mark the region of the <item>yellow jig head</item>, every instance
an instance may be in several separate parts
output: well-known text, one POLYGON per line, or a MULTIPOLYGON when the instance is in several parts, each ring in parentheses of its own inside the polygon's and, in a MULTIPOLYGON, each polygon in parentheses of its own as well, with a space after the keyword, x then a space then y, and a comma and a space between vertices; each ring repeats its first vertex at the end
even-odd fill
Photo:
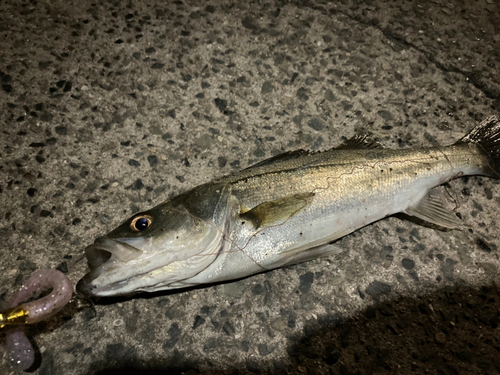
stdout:
POLYGON ((14 308, 8 309, 0 313, 0 329, 8 325, 14 325, 27 324, 28 313, 29 312, 22 307, 23 306, 19 306, 14 308))

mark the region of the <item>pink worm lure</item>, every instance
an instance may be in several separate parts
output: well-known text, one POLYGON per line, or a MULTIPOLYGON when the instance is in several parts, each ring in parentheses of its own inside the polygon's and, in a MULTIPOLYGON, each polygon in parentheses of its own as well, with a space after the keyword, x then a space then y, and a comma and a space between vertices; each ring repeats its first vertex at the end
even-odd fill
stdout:
POLYGON ((51 317, 61 310, 72 298, 73 290, 73 286, 67 277, 59 271, 51 269, 49 270, 39 270, 33 273, 31 277, 25 282, 19 291, 12 296, 8 305, 9 309, 0 314, 0 328, 8 325, 15 326, 7 330, 6 334, 7 348, 13 363, 19 370, 26 370, 32 366, 35 359, 34 350, 21 325, 36 323, 51 317), (21 304, 20 303, 49 288, 53 290, 47 295, 34 301, 21 304))

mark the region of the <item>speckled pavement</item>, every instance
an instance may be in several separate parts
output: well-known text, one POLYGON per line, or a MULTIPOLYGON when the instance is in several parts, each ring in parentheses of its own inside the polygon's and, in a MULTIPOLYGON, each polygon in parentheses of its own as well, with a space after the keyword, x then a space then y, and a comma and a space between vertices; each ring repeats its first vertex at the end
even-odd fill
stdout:
MULTIPOLYGON (((368 131, 385 146, 393 148, 453 143, 487 115, 500 112, 500 4, 498 0, 466 1, 225 1, 5 1, 0 2, 0 294, 3 301, 37 268, 59 268, 75 283, 87 271, 82 249, 132 215, 192 187, 284 151, 298 149, 325 150, 360 131, 368 131)), ((466 230, 442 232, 391 216, 339 240, 343 254, 262 274, 232 283, 185 291, 97 302, 95 313, 85 301, 74 301, 53 319, 29 328, 41 354, 33 373, 58 375, 128 373, 245 374, 249 373, 346 374, 417 373, 440 374, 495 374, 500 372, 499 289, 499 254, 500 182, 480 177, 453 181, 446 190, 457 200, 466 230)), ((0 373, 15 373, 3 351, 0 356, 0 373)))

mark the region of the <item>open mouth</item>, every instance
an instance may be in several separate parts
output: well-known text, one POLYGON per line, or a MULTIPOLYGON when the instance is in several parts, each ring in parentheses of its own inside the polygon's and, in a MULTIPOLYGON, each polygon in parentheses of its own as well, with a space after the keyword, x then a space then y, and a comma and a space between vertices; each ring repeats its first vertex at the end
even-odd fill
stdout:
POLYGON ((85 297, 89 298, 99 296, 107 296, 108 292, 112 292, 117 289, 121 289, 125 287, 131 280, 125 280, 116 282, 105 286, 99 287, 95 286, 92 282, 95 278, 92 272, 87 273, 83 278, 79 280, 76 286, 76 291, 85 297))
POLYGON ((131 239, 97 239, 95 243, 85 249, 86 256, 91 269, 99 267, 109 260, 114 255, 120 262, 127 262, 137 258, 144 252, 131 244, 128 244, 135 239, 129 240, 131 239))
POLYGON ((98 238, 93 245, 88 246, 85 250, 86 256, 90 270, 77 284, 76 291, 87 297, 91 297, 96 295, 97 289, 99 289, 99 293, 119 287, 122 287, 130 281, 127 280, 119 281, 109 284, 104 287, 98 287, 92 283, 97 278, 106 270, 111 267, 117 262, 128 262, 138 258, 144 252, 129 243, 139 242, 135 239, 106 239, 98 238))

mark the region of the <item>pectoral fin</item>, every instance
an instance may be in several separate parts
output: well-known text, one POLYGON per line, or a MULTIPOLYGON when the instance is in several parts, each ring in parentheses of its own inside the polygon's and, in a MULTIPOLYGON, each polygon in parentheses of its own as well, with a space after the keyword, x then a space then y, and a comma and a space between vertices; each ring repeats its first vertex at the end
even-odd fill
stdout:
POLYGON ((315 194, 313 193, 303 193, 288 196, 271 201, 265 202, 255 207, 250 210, 240 214, 240 218, 246 220, 251 221, 254 225, 256 229, 282 223, 300 212, 310 204, 315 194))
POLYGON ((415 205, 406 209, 405 213, 425 221, 445 228, 456 229, 462 229, 462 223, 455 214, 455 213, 444 207, 440 199, 435 196, 428 194, 415 205))

